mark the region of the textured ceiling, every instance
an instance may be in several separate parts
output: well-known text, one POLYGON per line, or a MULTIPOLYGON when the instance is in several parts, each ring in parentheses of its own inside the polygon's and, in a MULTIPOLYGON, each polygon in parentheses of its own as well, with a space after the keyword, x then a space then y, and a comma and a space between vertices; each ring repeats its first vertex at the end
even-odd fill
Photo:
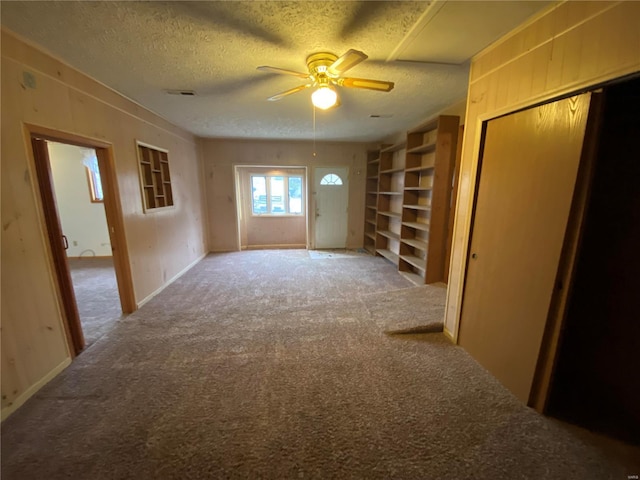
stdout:
MULTIPOLYGON (((390 93, 340 88, 341 107, 317 112, 315 134, 318 140, 375 141, 410 128, 429 116, 465 97, 468 77, 468 57, 491 41, 471 46, 472 54, 456 52, 455 65, 401 61, 385 61, 402 44, 407 52, 420 52, 420 43, 429 41, 428 28, 422 36, 410 35, 436 4, 439 8, 443 2, 325 1, 282 2, 278 1, 121 2, 33 1, 15 2, 3 0, 0 4, 2 25, 32 41, 59 58, 176 124, 200 136, 289 139, 310 139, 314 137, 313 114, 309 89, 275 102, 267 102, 266 98, 299 85, 303 80, 290 76, 268 74, 256 70, 256 66, 265 65, 306 72, 306 56, 317 51, 328 51, 340 55, 351 48, 364 51, 370 59, 349 70, 349 76, 394 81, 396 86, 390 93), (196 97, 169 95, 166 90, 194 90, 196 97), (373 114, 384 118, 369 118, 373 114)), ((504 20, 504 29, 509 30, 547 2, 504 2, 530 5, 519 17, 504 20)), ((401 57, 412 61, 414 53, 401 57)), ((482 2, 463 2, 477 5, 482 2)))

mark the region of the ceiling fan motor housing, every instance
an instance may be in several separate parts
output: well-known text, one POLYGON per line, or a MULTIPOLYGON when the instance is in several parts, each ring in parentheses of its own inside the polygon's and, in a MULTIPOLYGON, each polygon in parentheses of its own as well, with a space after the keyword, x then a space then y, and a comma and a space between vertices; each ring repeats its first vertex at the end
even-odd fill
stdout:
POLYGON ((334 63, 338 58, 336 55, 328 52, 318 52, 307 57, 306 63, 310 73, 318 83, 328 83, 328 78, 330 75, 327 68, 334 63), (323 79, 327 79, 324 82, 323 79))

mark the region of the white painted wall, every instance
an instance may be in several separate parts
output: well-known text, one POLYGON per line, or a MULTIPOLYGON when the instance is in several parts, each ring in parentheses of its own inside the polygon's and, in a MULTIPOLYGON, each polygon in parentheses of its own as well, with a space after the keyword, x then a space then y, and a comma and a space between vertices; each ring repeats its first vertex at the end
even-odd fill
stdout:
POLYGON ((69 245, 66 255, 70 257, 91 256, 112 256, 105 211, 103 203, 92 203, 91 200, 84 160, 89 157, 95 157, 95 150, 80 147, 52 142, 48 142, 54 186, 59 214, 63 232, 67 237, 69 245))

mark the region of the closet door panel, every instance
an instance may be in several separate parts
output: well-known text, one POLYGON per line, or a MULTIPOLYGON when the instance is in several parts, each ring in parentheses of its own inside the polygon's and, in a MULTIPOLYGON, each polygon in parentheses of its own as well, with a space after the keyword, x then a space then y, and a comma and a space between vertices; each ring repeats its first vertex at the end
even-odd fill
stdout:
POLYGON ((580 161, 590 101, 589 93, 518 112, 489 121, 486 125, 464 293, 459 342, 473 357, 494 375, 523 402, 528 402, 552 295, 580 161))

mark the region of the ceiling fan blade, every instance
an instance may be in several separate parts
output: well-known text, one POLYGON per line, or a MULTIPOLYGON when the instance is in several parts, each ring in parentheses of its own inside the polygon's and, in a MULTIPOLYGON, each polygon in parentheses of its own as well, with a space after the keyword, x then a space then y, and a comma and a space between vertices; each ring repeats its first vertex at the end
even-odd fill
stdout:
POLYGON ((271 101, 275 101, 279 100, 284 97, 303 90, 309 87, 311 87, 311 84, 307 84, 305 85, 301 85, 270 97, 266 100, 271 101))
POLYGON ((374 90, 387 92, 391 91, 394 87, 394 83, 392 82, 376 80, 355 78, 341 78, 337 80, 338 85, 351 88, 358 88, 374 90))
POLYGON ((311 76, 307 73, 297 72, 295 71, 268 66, 260 66, 256 68, 261 71, 279 74, 283 74, 296 76, 300 78, 308 79, 311 76))
POLYGON ((363 61, 369 57, 362 52, 354 49, 351 49, 343 55, 334 61, 327 69, 328 74, 333 76, 337 76, 343 73, 352 68, 363 61))

